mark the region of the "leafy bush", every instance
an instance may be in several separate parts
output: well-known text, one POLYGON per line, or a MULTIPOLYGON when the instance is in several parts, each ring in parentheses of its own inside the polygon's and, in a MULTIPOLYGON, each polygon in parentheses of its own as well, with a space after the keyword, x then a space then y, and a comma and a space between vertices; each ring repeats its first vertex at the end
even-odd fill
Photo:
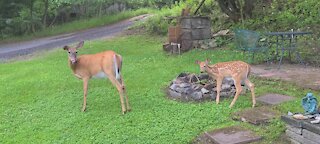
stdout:
POLYGON ((320 40, 316 39, 312 39, 314 40, 309 40, 307 41, 305 40, 298 42, 298 50, 301 54, 304 61, 308 63, 309 65, 316 66, 320 66, 320 54, 319 56, 320 50, 320 40))
POLYGON ((167 7, 162 8, 162 9, 153 16, 147 20, 148 21, 144 24, 143 25, 149 33, 154 34, 160 35, 164 35, 167 34, 167 30, 170 25, 176 25, 178 16, 181 14, 181 10, 185 7, 185 4, 184 3, 180 3, 171 8, 167 7))

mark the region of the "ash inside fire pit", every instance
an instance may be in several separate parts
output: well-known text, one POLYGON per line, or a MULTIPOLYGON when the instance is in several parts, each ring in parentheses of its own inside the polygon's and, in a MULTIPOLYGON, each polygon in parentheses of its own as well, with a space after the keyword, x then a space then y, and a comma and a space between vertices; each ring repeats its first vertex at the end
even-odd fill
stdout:
MULTIPOLYGON (((167 90, 168 97, 175 100, 188 101, 198 101, 211 100, 215 100, 216 96, 216 80, 214 80, 206 74, 205 74, 180 73, 178 77, 173 80, 167 90)), ((220 94, 220 98, 232 97, 235 95, 236 91, 234 84, 234 82, 232 78, 224 78, 221 89, 220 94)), ((245 90, 247 89, 243 88, 243 92, 247 91, 245 90)))

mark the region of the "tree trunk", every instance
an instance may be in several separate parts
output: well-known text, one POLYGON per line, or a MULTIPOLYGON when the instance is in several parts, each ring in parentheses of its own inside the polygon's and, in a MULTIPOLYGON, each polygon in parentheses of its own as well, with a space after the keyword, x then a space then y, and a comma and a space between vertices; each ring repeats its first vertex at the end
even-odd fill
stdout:
POLYGON ((31 0, 30 3, 30 24, 31 28, 30 31, 34 33, 35 32, 35 28, 33 16, 33 7, 34 9, 33 4, 34 0, 31 0))
POLYGON ((48 27, 51 27, 55 22, 57 18, 57 13, 54 18, 51 22, 48 27))
POLYGON ((255 0, 244 0, 244 4, 242 6, 240 0, 217 0, 220 7, 223 13, 227 14, 230 18, 232 20, 235 22, 237 22, 242 18, 246 19, 247 18, 251 18, 252 16, 252 11, 254 7, 254 4, 255 0))
POLYGON ((102 1, 99 5, 98 17, 100 17, 102 15, 102 11, 103 3, 102 1))
POLYGON ((235 1, 233 0, 218 0, 218 3, 222 11, 223 12, 229 16, 231 20, 235 21, 235 22, 239 21, 240 17, 241 19, 240 12, 240 11, 235 4, 235 1))
POLYGON ((251 18, 252 16, 252 11, 254 8, 254 1, 256 0, 245 0, 244 7, 243 5, 244 18, 251 18))
POLYGON ((194 13, 194 15, 196 15, 198 11, 204 3, 205 1, 206 0, 202 0, 201 2, 194 13))
POLYGON ((43 22, 43 26, 46 27, 47 25, 47 20, 48 10, 49 4, 49 0, 45 0, 43 1, 44 3, 44 12, 42 22, 43 22))

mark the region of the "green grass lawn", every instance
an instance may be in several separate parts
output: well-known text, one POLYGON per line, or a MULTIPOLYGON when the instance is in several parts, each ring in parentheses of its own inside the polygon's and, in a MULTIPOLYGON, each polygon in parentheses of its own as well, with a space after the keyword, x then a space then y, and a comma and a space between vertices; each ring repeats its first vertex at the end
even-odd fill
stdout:
MULTIPOLYGON (((192 72, 198 72, 198 66, 193 63, 197 59, 211 58, 213 63, 223 61, 244 59, 242 55, 223 49, 211 51, 204 51, 196 50, 186 53, 181 56, 168 56, 162 50, 162 42, 163 38, 146 36, 130 36, 126 37, 87 42, 81 50, 80 54, 94 53, 106 50, 114 50, 123 56, 123 74, 132 110, 132 111, 122 116, 118 93, 108 80, 93 79, 89 83, 88 103, 86 112, 81 112, 83 96, 82 89, 82 82, 73 76, 67 64, 67 54, 61 49, 55 50, 47 54, 28 60, 0 64, 0 139, 0 143, 188 143, 203 131, 237 125, 245 127, 256 132, 264 138, 262 143, 273 143, 285 130, 284 124, 278 119, 272 121, 269 125, 259 126, 252 126, 248 124, 231 120, 231 113, 243 109, 251 107, 251 98, 250 93, 240 96, 233 109, 227 108, 232 99, 224 99, 218 106, 214 102, 192 103, 183 103, 167 99, 163 91, 164 87, 181 72, 185 71, 192 72)), ((300 98, 304 96, 307 91, 287 83, 279 81, 263 80, 256 78, 250 78, 256 84, 256 96, 272 92, 295 96, 297 100, 274 107, 275 110, 279 110, 284 114, 289 110, 294 112, 301 111, 300 98)))

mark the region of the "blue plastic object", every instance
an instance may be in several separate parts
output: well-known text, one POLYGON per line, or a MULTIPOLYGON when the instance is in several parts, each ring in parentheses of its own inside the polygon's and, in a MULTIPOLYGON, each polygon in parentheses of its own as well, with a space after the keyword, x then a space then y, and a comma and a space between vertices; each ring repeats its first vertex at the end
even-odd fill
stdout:
POLYGON ((317 103, 318 103, 316 98, 314 97, 312 93, 307 93, 306 98, 305 96, 302 100, 302 105, 306 114, 314 114, 318 113, 317 108, 317 103))

